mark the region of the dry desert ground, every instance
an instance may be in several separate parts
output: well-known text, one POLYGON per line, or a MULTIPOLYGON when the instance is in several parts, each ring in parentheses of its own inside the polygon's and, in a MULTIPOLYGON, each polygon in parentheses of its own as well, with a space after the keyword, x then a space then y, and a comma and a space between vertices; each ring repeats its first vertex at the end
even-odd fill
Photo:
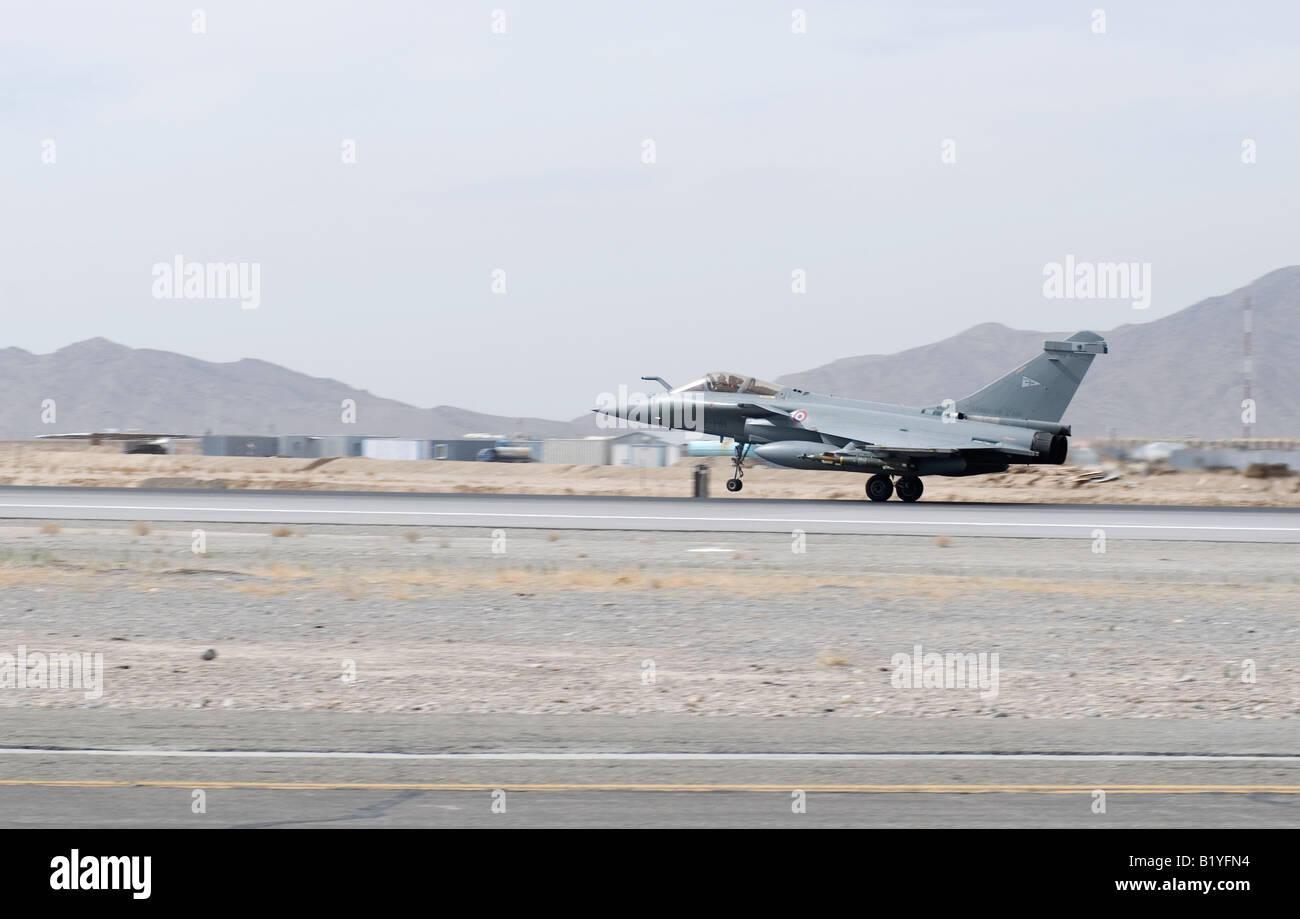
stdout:
MULTIPOLYGON (((671 467, 642 467, 385 460, 359 458, 322 459, 211 457, 192 455, 124 455, 111 446, 74 450, 10 443, 0 448, 0 486, 88 486, 460 493, 488 493, 686 497, 691 495, 693 467, 699 462, 710 466, 710 496, 738 500, 770 498, 864 500, 865 474, 790 470, 759 464, 747 467, 745 491, 733 496, 724 489, 730 463, 722 458, 686 459, 671 467)), ((964 478, 927 477, 924 500, 963 502, 1195 505, 1300 506, 1300 477, 1251 478, 1234 471, 1175 471, 1147 464, 1116 464, 1103 467, 1017 466, 1002 474, 964 478)))

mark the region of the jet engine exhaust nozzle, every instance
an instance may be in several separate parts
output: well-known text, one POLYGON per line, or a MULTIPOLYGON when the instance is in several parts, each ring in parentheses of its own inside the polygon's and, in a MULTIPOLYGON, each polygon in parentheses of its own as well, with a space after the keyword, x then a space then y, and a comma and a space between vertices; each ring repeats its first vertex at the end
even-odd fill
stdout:
POLYGON ((1052 434, 1045 432, 1037 432, 1031 440, 1031 448, 1040 454, 1041 462, 1051 464, 1060 465, 1065 462, 1068 452, 1068 439, 1064 434, 1058 433, 1052 434))

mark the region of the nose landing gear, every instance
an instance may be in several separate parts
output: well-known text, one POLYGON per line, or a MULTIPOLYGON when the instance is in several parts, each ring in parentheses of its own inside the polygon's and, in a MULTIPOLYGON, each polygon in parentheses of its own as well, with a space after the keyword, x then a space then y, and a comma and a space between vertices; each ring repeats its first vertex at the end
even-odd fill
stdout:
POLYGON ((742 460, 746 445, 742 444, 737 444, 735 448, 735 456, 733 460, 734 470, 734 476, 726 482, 726 487, 729 492, 739 492, 743 487, 743 483, 741 480, 743 473, 742 460))

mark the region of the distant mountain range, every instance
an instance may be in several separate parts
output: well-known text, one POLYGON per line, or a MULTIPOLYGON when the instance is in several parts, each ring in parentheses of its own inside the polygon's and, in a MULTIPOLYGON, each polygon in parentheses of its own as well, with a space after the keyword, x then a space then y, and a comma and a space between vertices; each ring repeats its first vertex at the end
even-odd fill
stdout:
MULTIPOLYGON (((497 416, 446 406, 424 409, 372 395, 335 380, 308 376, 258 359, 217 364, 165 351, 131 348, 96 337, 41 356, 16 348, 0 349, 0 439, 21 439, 41 434, 114 428, 183 433, 356 433, 431 438, 454 437, 473 432, 540 436, 582 436, 599 432, 590 413, 569 421, 497 416), (340 407, 346 398, 356 401, 357 424, 341 424, 340 407), (56 424, 41 424, 40 407, 44 399, 55 399, 56 424)), ((1236 437, 1241 435, 1242 363, 1242 300, 1250 295, 1253 309, 1254 398, 1257 404, 1256 437, 1300 437, 1300 265, 1279 269, 1228 295, 1209 298, 1157 321, 1104 331, 1112 352, 1097 359, 1065 417, 1077 435, 1236 437)), ((934 344, 892 354, 851 357, 780 379, 805 389, 879 401, 920 405, 961 398, 1035 354, 1045 338, 1063 338, 1077 329, 1046 333, 1014 330, 988 322, 934 344)))
POLYGON ((131 348, 95 337, 41 356, 16 348, 0 349, 0 439, 22 439, 42 434, 114 429, 177 433, 282 434, 349 433, 446 439, 470 433, 527 434, 541 437, 574 436, 586 432, 570 422, 488 415, 450 406, 423 409, 376 396, 331 379, 308 376, 268 362, 250 359, 218 364, 160 350, 131 348), (40 408, 46 398, 55 401, 56 424, 41 423, 40 408), (344 424, 340 409, 347 398, 356 402, 356 424, 344 424))

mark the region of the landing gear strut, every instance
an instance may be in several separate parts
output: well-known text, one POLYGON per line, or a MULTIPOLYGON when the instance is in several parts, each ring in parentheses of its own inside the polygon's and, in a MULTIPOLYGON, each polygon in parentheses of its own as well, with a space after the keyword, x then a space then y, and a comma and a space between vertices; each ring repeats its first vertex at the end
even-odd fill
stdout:
POLYGON ((869 499, 878 502, 887 501, 893 494, 894 486, 889 476, 884 474, 875 474, 870 477, 866 484, 866 493, 869 499))
POLYGON ((734 476, 726 482, 726 487, 729 492, 739 492, 743 487, 743 482, 740 480, 743 475, 742 461, 745 448, 745 444, 737 444, 735 448, 735 456, 733 460, 734 468, 734 476))
POLYGON ((918 476, 906 475, 899 478, 895 485, 898 496, 904 502, 915 502, 920 498, 924 490, 922 481, 918 476))

